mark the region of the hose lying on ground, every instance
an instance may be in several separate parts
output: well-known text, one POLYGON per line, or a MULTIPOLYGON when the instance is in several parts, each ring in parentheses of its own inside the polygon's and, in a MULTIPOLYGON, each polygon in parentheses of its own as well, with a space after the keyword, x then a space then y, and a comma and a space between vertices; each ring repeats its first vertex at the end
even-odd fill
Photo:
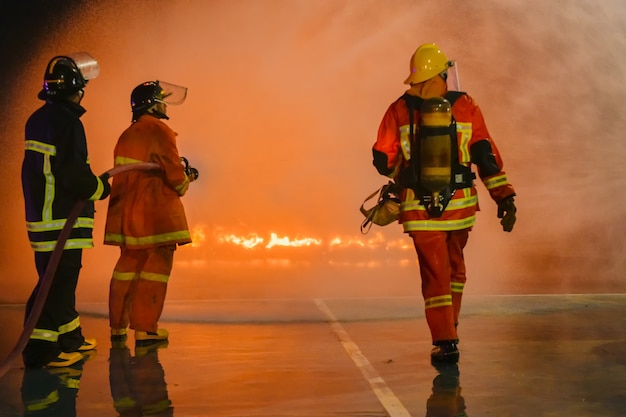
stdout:
MULTIPOLYGON (((75 223, 78 216, 86 204, 86 200, 80 200, 73 206, 64 226, 60 233, 55 247, 52 253, 44 275, 40 283, 37 294, 33 303, 29 316, 25 322, 23 330, 14 348, 4 360, 0 364, 0 379, 9 370, 12 363, 21 353, 26 345, 42 311, 61 257, 66 242, 75 223)), ((150 170, 161 169, 157 163, 143 162, 116 166, 106 172, 110 177, 125 172, 133 170, 150 170)))

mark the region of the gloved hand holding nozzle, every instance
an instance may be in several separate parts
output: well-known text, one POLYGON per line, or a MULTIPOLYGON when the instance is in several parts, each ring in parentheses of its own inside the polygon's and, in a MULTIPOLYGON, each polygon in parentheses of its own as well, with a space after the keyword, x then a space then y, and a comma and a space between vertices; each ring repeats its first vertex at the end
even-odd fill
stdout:
POLYGON ((185 167, 185 172, 188 177, 189 177, 190 181, 191 182, 192 182, 198 179, 199 173, 197 169, 192 167, 189 165, 189 161, 185 157, 181 157, 181 161, 182 161, 185 167))

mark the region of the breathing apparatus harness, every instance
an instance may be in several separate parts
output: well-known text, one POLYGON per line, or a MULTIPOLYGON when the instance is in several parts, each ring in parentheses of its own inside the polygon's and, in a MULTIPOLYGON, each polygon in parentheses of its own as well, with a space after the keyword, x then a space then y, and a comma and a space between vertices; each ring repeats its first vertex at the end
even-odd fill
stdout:
POLYGON ((439 98, 435 105, 447 106, 448 120, 443 125, 439 123, 424 123, 424 109, 433 104, 432 100, 410 95, 405 93, 401 98, 405 100, 409 113, 410 156, 409 165, 402 170, 399 175, 399 181, 402 186, 412 189, 431 217, 436 218, 440 217, 447 206, 456 190, 471 187, 476 176, 470 168, 459 164, 456 122, 452 116, 450 110, 456 100, 466 93, 450 90, 443 99, 439 98), (434 144, 438 148, 430 157, 437 160, 433 166, 425 167, 424 157, 428 158, 429 148, 434 144), (415 113, 416 109, 421 109, 420 125, 416 136, 414 129, 415 113), (441 165, 442 156, 446 161, 441 165))

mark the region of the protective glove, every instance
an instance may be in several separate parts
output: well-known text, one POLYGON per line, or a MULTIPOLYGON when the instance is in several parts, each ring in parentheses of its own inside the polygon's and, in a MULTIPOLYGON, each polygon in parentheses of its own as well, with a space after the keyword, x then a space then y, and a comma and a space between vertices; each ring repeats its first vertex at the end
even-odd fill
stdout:
POLYGON ((192 167, 188 167, 186 170, 186 173, 190 180, 190 183, 198 179, 199 173, 197 169, 192 167))
POLYGON ((110 176, 109 175, 109 174, 105 172, 105 173, 99 176, 103 184, 104 188, 104 190, 100 198, 100 200, 102 200, 108 197, 110 193, 111 187, 108 181, 110 176))
POLYGON ((185 157, 181 157, 181 161, 184 166, 185 172, 185 173, 190 180, 190 182, 196 181, 199 175, 199 171, 195 168, 194 168, 189 165, 189 161, 185 157))
POLYGON ((513 228, 516 221, 516 208, 514 204, 514 198, 515 197, 511 196, 504 199, 498 203, 498 210, 497 214, 498 218, 502 219, 500 222, 505 232, 511 232, 513 228))

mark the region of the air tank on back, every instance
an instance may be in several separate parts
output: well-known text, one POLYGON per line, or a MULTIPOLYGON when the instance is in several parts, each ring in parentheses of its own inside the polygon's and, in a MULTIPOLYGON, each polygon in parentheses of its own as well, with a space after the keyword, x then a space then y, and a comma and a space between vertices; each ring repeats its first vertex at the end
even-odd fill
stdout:
POLYGON ((433 203, 437 204, 440 192, 450 185, 451 179, 451 140, 449 130, 451 123, 451 107, 449 102, 440 96, 424 100, 421 109, 420 159, 420 175, 422 187, 431 194, 433 203))

